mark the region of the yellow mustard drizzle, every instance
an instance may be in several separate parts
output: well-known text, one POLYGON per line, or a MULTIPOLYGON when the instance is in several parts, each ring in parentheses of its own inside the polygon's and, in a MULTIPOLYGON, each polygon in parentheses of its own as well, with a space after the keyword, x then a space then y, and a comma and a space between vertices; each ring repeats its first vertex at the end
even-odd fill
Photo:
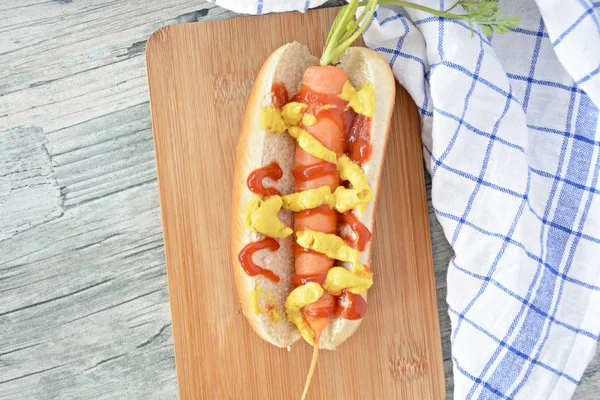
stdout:
POLYGON ((288 320, 297 326, 302 336, 309 344, 314 345, 315 336, 313 331, 305 320, 301 312, 302 308, 319 300, 324 293, 324 289, 316 282, 309 282, 304 285, 295 288, 288 296, 285 302, 285 306, 288 320))
POLYGON ((272 308, 267 309, 267 315, 273 325, 277 324, 277 323, 283 319, 282 315, 279 312, 275 307, 274 303, 272 308))
POLYGON ((260 295, 262 292, 262 287, 256 286, 254 290, 252 291, 251 296, 251 300, 250 305, 251 303, 251 309, 253 313, 258 315, 261 311, 261 309, 259 303, 259 299, 260 295))
POLYGON ((308 106, 306 104, 297 102, 290 102, 285 105, 282 110, 282 116, 284 123, 288 126, 294 126, 298 125, 303 118, 305 114, 304 113, 308 106))
POLYGON ((354 189, 349 190, 348 189, 344 195, 347 200, 340 204, 340 209, 337 211, 345 212, 352 208, 356 208, 359 213, 362 213, 367 204, 372 200, 373 196, 372 189, 369 187, 366 176, 359 165, 355 164, 347 155, 341 155, 338 160, 338 172, 339 170, 341 180, 348 180, 354 189))
POLYGON ((331 192, 330 187, 325 185, 318 188, 310 189, 282 196, 283 208, 296 212, 315 208, 325 204, 329 205, 331 208, 335 207, 336 201, 336 197, 331 192))
POLYGON ((304 230, 296 233, 297 239, 297 243, 304 248, 310 249, 323 254, 332 259, 349 262, 355 265, 358 264, 360 253, 359 251, 347 245, 344 239, 334 234, 330 234, 309 230, 304 230))
POLYGON ((265 235, 274 238, 284 238, 292 234, 293 230, 285 225, 278 217, 278 213, 282 207, 282 200, 280 196, 271 196, 262 201, 260 197, 255 195, 248 204, 246 208, 244 221, 248 229, 265 235))
POLYGON ((339 185, 332 194, 329 186, 324 185, 320 187, 290 194, 282 197, 283 204, 283 208, 296 212, 315 208, 325 204, 335 209, 339 212, 343 213, 352 209, 362 210, 367 203, 373 198, 371 189, 349 189, 339 185))
POLYGON ((364 82, 358 91, 347 81, 342 88, 342 92, 339 97, 348 102, 348 106, 352 108, 356 113, 364 115, 368 117, 373 117, 375 106, 375 93, 373 85, 369 82, 364 82))
POLYGON ((338 168, 341 180, 347 180, 351 183, 354 188, 369 188, 366 176, 360 166, 356 164, 346 155, 341 155, 338 160, 338 168))
POLYGON ((260 128, 270 133, 276 133, 280 134, 286 131, 286 125, 279 111, 272 105, 261 108, 260 115, 260 128))
POLYGON ((373 198, 371 190, 357 189, 350 189, 339 186, 334 193, 336 198, 336 203, 335 207, 337 211, 343 213, 352 209, 355 208, 360 212, 362 212, 367 203, 373 198))
POLYGON ((342 267, 334 267, 329 270, 325 281, 323 285, 323 288, 333 295, 338 296, 342 293, 342 290, 346 289, 352 293, 357 294, 361 294, 369 289, 373 285, 372 273, 363 266, 358 264, 353 270, 348 270, 342 267))
POLYGON ((263 293, 263 288, 257 285, 250 295, 251 299, 250 303, 252 312, 257 315, 262 314, 266 314, 272 324, 275 324, 282 320, 283 318, 277 308, 277 299, 272 291, 267 291, 261 296, 263 293), (260 302, 261 298, 266 305, 265 307, 260 307, 260 302))
POLYGON ((263 297, 266 304, 264 311, 266 313, 272 324, 276 324, 278 322, 283 318, 279 312, 277 308, 277 303, 278 303, 277 299, 272 291, 267 291, 263 297))
POLYGON ((321 142, 306 131, 296 126, 290 126, 288 129, 288 133, 297 140, 299 146, 306 152, 316 157, 337 165, 337 154, 333 151, 324 146, 321 142))
POLYGON ((306 126, 310 126, 314 125, 317 121, 316 117, 312 114, 304 113, 301 120, 303 125, 306 126))

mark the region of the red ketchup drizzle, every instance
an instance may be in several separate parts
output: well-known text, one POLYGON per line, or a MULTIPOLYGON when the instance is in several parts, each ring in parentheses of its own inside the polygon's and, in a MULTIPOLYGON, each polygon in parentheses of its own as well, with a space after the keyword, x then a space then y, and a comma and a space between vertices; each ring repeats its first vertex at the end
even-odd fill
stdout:
POLYGON ((332 306, 331 307, 311 308, 306 308, 302 309, 302 312, 305 317, 322 318, 326 318, 333 317, 335 314, 335 308, 336 307, 332 306))
POLYGON ((370 159, 372 152, 370 133, 371 127, 371 118, 361 114, 358 114, 353 121, 352 127, 346 138, 346 152, 352 160, 362 166, 365 163, 370 159))
POLYGON ((279 282, 280 278, 271 271, 263 268, 254 263, 252 259, 253 254, 257 251, 265 249, 273 251, 278 250, 280 246, 276 239, 269 238, 268 238, 247 244, 240 252, 238 256, 238 259, 242 267, 249 276, 255 276, 260 274, 275 282, 279 282))
POLYGON ((338 171, 336 165, 332 163, 326 161, 322 161, 317 163, 304 166, 296 166, 292 172, 293 175, 297 184, 303 183, 328 175, 337 175, 338 171))
POLYGON ((301 211, 295 213, 296 218, 300 218, 307 217, 314 214, 321 214, 328 217, 333 210, 326 204, 323 204, 313 209, 309 209, 301 211))
POLYGON ((335 315, 348 320, 357 320, 363 318, 367 310, 367 304, 363 297, 352 293, 346 290, 343 290, 342 295, 337 298, 337 306, 324 307, 313 309, 304 308, 302 311, 304 316, 309 316, 315 318, 328 318, 335 315))
POLYGON ((263 185, 263 179, 270 178, 275 181, 281 179, 283 175, 283 172, 278 163, 274 161, 268 165, 255 170, 250 173, 247 180, 247 187, 254 193, 261 196, 265 196, 280 195, 280 193, 275 187, 265 188, 263 185))
POLYGON ((327 274, 325 272, 324 274, 302 275, 293 275, 291 279, 291 281, 296 287, 299 286, 303 285, 309 282, 316 282, 322 285, 325 282, 327 274))
POLYGON ((335 305, 333 305, 328 307, 313 308, 307 309, 309 308, 304 308, 303 307, 302 312, 305 317, 308 316, 316 318, 328 318, 333 316, 336 315, 336 309, 335 305))
POLYGON ((351 211, 341 214, 341 224, 347 224, 350 228, 356 235, 356 238, 352 238, 351 235, 343 235, 342 237, 346 242, 350 246, 362 252, 365 249, 366 245, 372 236, 371 232, 368 229, 351 211))
POLYGON ((321 254, 311 249, 305 248, 301 246, 296 243, 292 244, 292 249, 294 253, 295 257, 298 257, 299 255, 304 253, 318 255, 316 254, 321 254))
POLYGON ((283 106, 289 102, 289 97, 287 89, 283 83, 273 83, 271 91, 272 97, 272 103, 277 109, 281 109, 283 106))
POLYGON ((343 290, 342 295, 338 299, 338 305, 336 309, 336 315, 349 320, 355 320, 363 318, 366 312, 367 308, 367 304, 363 297, 359 295, 354 294, 346 290, 343 290))
MULTIPOLYGON (((294 217, 297 222, 302 220, 306 218, 309 221, 311 221, 310 217, 314 215, 318 214, 326 218, 330 221, 334 221, 330 224, 333 226, 331 230, 323 233, 329 233, 331 234, 336 233, 337 229, 338 221, 338 213, 334 210, 330 208, 327 204, 324 204, 315 208, 301 211, 294 214, 294 217)), ((309 222, 306 227, 308 229, 313 229, 309 222)), ((299 254, 300 249, 296 254, 299 254)))
POLYGON ((355 114, 350 108, 346 109, 348 103, 335 94, 325 94, 316 92, 306 85, 303 84, 298 94, 294 96, 293 101, 301 102, 308 106, 306 113, 314 115, 318 119, 326 118, 330 119, 339 126, 341 130, 345 132, 347 136, 352 124, 355 114), (327 105, 331 105, 335 108, 322 109, 327 105))

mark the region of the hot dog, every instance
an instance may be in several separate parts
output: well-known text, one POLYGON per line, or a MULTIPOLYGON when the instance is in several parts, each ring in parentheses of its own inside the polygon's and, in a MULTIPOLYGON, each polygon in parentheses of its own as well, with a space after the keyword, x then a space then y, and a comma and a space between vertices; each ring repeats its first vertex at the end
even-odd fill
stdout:
POLYGON ((395 96, 395 82, 387 62, 374 51, 360 47, 347 48, 341 55, 337 64, 322 66, 303 44, 289 43, 276 50, 265 62, 257 77, 247 107, 237 150, 233 187, 231 223, 231 248, 237 289, 243 312, 253 328, 263 339, 279 347, 288 348, 301 337, 317 349, 334 349, 356 331, 366 311, 366 293, 374 281, 370 266, 374 213, 395 96))

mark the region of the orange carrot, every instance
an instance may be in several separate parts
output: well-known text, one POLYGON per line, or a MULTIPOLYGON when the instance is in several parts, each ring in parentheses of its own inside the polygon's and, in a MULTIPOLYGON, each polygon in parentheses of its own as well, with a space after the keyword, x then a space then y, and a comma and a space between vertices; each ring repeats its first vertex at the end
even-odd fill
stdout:
MULTIPOLYGON (((303 89, 324 95, 332 95, 336 96, 341 93, 344 83, 348 80, 348 76, 342 69, 332 66, 317 66, 308 68, 305 72, 302 83, 303 89)), ((344 152, 345 134, 343 127, 344 121, 337 121, 332 119, 333 115, 341 117, 341 113, 322 113, 326 115, 320 118, 317 114, 317 122, 313 125, 304 128, 326 147, 340 155, 344 152)), ((336 211, 331 209, 310 213, 296 213, 294 228, 296 232, 306 229, 335 234, 338 224, 336 211)), ((303 310, 305 318, 315 333, 315 337, 317 341, 320 334, 329 321, 335 310, 335 298, 326 292, 317 302, 306 306, 303 310)), ((335 264, 333 260, 322 254, 308 251, 297 254, 295 262, 296 275, 314 275, 325 274, 335 264)), ((298 191, 329 185, 333 192, 340 184, 339 174, 329 174, 295 185, 298 191)), ((295 162, 297 167, 303 167, 318 163, 322 161, 296 146, 295 162)))

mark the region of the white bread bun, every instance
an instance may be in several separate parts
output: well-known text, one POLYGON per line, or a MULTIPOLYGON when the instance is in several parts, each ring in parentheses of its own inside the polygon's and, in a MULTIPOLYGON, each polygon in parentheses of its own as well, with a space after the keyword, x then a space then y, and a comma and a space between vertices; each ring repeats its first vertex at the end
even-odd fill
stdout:
MULTIPOLYGON (((287 135, 268 134, 260 128, 260 109, 272 103, 270 94, 273 83, 284 83, 291 96, 299 91, 303 74, 309 66, 318 65, 318 59, 310 54, 306 46, 298 43, 289 43, 276 50, 265 62, 258 75, 248 102, 237 150, 237 159, 233 182, 231 218, 231 251, 237 288, 243 312, 253 328, 263 339, 279 347, 289 347, 301 337, 296 326, 287 321, 284 303, 288 295, 294 287, 290 281, 294 273, 293 235, 279 241, 280 249, 274 252, 267 250, 258 251, 253 259, 259 265, 272 271, 282 279, 275 283, 261 275, 250 277, 239 264, 238 255, 247 244, 264 238, 264 236, 246 229, 243 222, 245 207, 253 196, 246 183, 248 175, 256 169, 275 161, 279 164, 284 173, 284 177, 276 182, 265 179, 266 186, 274 186, 284 195, 295 192, 295 183, 291 172, 294 167, 295 140, 287 135)), ((395 81, 390 68, 386 61, 375 51, 361 47, 347 48, 340 58, 338 66, 345 70, 353 86, 359 88, 366 80, 374 85, 376 104, 371 126, 371 138, 372 152, 371 159, 362 167, 375 196, 360 217, 361 222, 373 233, 374 214, 395 97, 395 81)), ((320 335, 319 348, 334 349, 354 333, 362 321, 334 317, 320 335)), ((293 213, 283 209, 278 215, 287 226, 293 227, 293 213)), ((371 242, 361 254, 360 263, 370 265, 371 259, 371 242)), ((366 300, 366 292, 362 295, 366 300)))

